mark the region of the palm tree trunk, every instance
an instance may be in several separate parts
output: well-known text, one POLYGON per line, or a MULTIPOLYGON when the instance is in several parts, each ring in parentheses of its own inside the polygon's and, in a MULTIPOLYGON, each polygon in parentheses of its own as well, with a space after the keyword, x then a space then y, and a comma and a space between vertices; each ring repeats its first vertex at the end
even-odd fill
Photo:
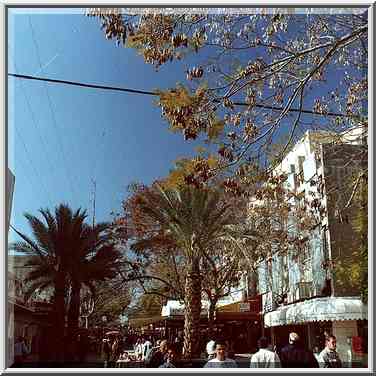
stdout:
POLYGON ((79 282, 75 281, 72 284, 71 300, 70 300, 68 316, 68 326, 69 332, 72 336, 73 335, 77 332, 79 322, 80 304, 80 299, 81 285, 79 282))
POLYGON ((79 324, 80 304, 80 298, 81 284, 76 281, 73 281, 71 287, 71 292, 69 305, 68 316, 68 330, 67 343, 66 360, 73 361, 71 360, 76 360, 77 355, 77 351, 75 351, 77 343, 78 329, 79 324))
POLYGON ((184 346, 183 353, 185 358, 190 359, 200 356, 200 325, 201 303, 201 278, 199 266, 199 259, 195 258, 192 262, 189 268, 186 279, 185 290, 185 311, 184 334, 184 346))
POLYGON ((55 281, 54 306, 54 324, 53 322, 55 328, 54 333, 54 338, 55 360, 60 361, 64 360, 64 346, 65 324, 65 300, 66 282, 65 273, 61 272, 58 272, 55 281))
POLYGON ((208 312, 208 333, 209 339, 213 339, 214 329, 215 311, 217 300, 210 300, 210 302, 208 312))

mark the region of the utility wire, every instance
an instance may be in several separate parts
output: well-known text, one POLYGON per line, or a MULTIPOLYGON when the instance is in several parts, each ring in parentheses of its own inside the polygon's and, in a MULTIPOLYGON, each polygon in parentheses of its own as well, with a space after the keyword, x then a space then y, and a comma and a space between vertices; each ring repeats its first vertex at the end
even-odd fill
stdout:
MULTIPOLYGON (((71 175, 69 174, 67 160, 62 143, 56 119, 55 113, 50 95, 48 89, 46 85, 44 85, 51 114, 55 128, 61 153, 62 153, 63 161, 71 191, 73 200, 75 197, 72 180, 71 179, 71 175)), ((39 49, 31 19, 31 17, 29 14, 29 21, 31 32, 32 37, 35 47, 40 69, 43 69, 39 51, 39 49)))
MULTIPOLYGON (((32 108, 30 101, 23 84, 22 82, 20 86, 23 94, 29 111, 31 116, 32 122, 34 126, 36 129, 38 135, 41 142, 42 147, 45 153, 46 160, 47 160, 49 165, 50 171, 55 171, 51 163, 51 159, 49 157, 47 150, 46 144, 43 137, 42 136, 41 132, 36 120, 35 114, 32 108)), ((18 69, 15 60, 10 56, 13 61, 15 69, 18 71, 18 69)), ((50 205, 53 205, 53 201, 51 201, 50 205)))
MULTIPOLYGON (((102 85, 91 84, 74 81, 63 80, 57 79, 27 75, 16 74, 12 73, 8 73, 8 75, 13 77, 30 80, 45 81, 45 82, 61 84, 96 89, 107 90, 131 93, 145 95, 158 96, 157 92, 118 87, 102 85)), ((291 108, 287 111, 292 112, 301 112, 307 114, 323 116, 339 117, 346 118, 352 116, 346 114, 330 112, 324 113, 307 110, 302 110, 295 108, 291 108)), ((254 107, 273 110, 278 111, 284 111, 284 108, 280 107, 257 104, 255 104, 254 107)), ((249 104, 242 102, 235 102, 232 104, 239 106, 249 106, 249 104)), ((218 99, 215 99, 214 102, 219 103, 222 101, 218 99)))
POLYGON ((154 96, 159 95, 155 92, 148 91, 117 87, 113 87, 101 85, 90 84, 73 81, 54 79, 42 77, 26 75, 16 74, 12 73, 8 73, 8 75, 13 77, 31 80, 43 81, 53 83, 63 84, 82 87, 98 89, 115 91, 126 92, 138 94, 150 95, 154 96))

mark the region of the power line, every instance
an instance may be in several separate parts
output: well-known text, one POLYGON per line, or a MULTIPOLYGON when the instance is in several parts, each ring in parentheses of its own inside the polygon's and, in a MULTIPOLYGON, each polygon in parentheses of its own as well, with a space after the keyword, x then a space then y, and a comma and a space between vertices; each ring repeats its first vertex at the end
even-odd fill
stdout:
MULTIPOLYGON (((48 89, 46 85, 44 85, 51 114, 57 135, 59 145, 61 153, 62 153, 63 161, 67 176, 68 176, 68 180, 73 200, 75 197, 71 176, 70 173, 69 175, 67 160, 64 151, 56 119, 55 113, 50 95, 48 89)), ((31 32, 32 38, 34 43, 39 64, 39 65, 42 70, 42 65, 40 56, 39 51, 39 49, 31 19, 31 17, 29 14, 29 21, 31 32)))
MULTIPOLYGON (((32 110, 31 104, 27 95, 23 84, 21 84, 21 90, 23 94, 29 110, 31 115, 32 121, 36 129, 40 139, 43 147, 46 154, 46 157, 50 164, 50 160, 48 157, 47 149, 43 138, 42 138, 40 130, 38 125, 37 124, 35 115, 33 111, 32 110)), ((28 151, 26 147, 26 144, 22 138, 21 139, 22 143, 23 143, 27 158, 29 159, 29 162, 35 170, 36 170, 29 155, 28 151)), ((31 187, 32 185, 34 192, 35 193, 39 192, 35 188, 34 184, 26 172, 29 170, 25 167, 24 169, 26 174, 25 175, 29 181, 31 187)), ((14 58, 9 54, 10 59, 13 60, 13 63, 16 70, 18 70, 17 65, 14 58)), ((48 195, 50 199, 50 204, 52 205, 55 203, 51 200, 50 191, 49 189, 48 191, 48 195)), ((16 126, 14 127, 17 133, 18 133, 16 126)), ((40 182, 41 182, 40 176, 39 178, 40 182)), ((9 44, 8 47, 9 49, 9 44)), ((51 169, 51 164, 50 167, 51 169)))
MULTIPOLYGON (((42 81, 47 82, 87 88, 106 90, 116 91, 137 94, 145 95, 158 96, 157 92, 119 87, 91 84, 75 81, 64 80, 42 77, 27 75, 20 74, 8 73, 8 75, 13 77, 30 80, 42 81)), ((302 112, 302 113, 320 116, 326 116, 347 118, 352 116, 346 114, 331 112, 323 113, 304 109, 290 108, 287 112, 302 112)), ((255 104, 254 107, 259 108, 267 109, 277 111, 284 111, 285 109, 281 107, 258 104, 255 104)), ((249 106, 249 104, 244 102, 233 102, 234 105, 239 106, 249 106)), ((222 101, 219 99, 215 99, 214 102, 219 103, 222 101)))
POLYGON ((62 80, 35 76, 16 74, 12 73, 8 73, 8 75, 13 77, 31 80, 43 81, 53 83, 64 84, 74 86, 106 90, 125 92, 139 94, 156 96, 158 94, 155 92, 132 89, 119 87, 115 87, 100 85, 91 84, 74 81, 62 80))
MULTIPOLYGON (((54 171, 55 170, 51 164, 51 160, 49 157, 47 150, 46 144, 43 138, 36 120, 35 114, 33 110, 29 99, 23 84, 21 82, 21 90, 23 94, 29 111, 31 116, 31 118, 40 140, 47 160, 49 165, 50 171, 54 171)), ((15 60, 11 58, 13 61, 16 70, 18 70, 15 60)), ((53 202, 50 203, 53 204, 53 202)))

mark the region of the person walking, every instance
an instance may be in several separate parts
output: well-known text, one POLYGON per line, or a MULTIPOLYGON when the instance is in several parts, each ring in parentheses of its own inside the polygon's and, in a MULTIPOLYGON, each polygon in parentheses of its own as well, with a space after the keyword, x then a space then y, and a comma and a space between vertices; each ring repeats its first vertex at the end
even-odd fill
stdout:
POLYGON ((104 358, 105 367, 107 366, 110 361, 111 353, 111 346, 110 339, 108 338, 103 338, 102 342, 103 346, 103 350, 104 358))
POLYGON ((117 360, 119 356, 121 351, 120 342, 120 341, 119 337, 115 337, 111 348, 111 359, 112 361, 116 361, 117 360))
POLYGON ((18 336, 14 344, 14 354, 15 364, 19 364, 23 363, 26 357, 29 353, 29 350, 26 344, 26 343, 25 339, 21 336, 18 336))
POLYGON ((216 353, 216 357, 208 361, 204 366, 204 368, 235 368, 237 367, 237 363, 233 359, 229 359, 226 355, 226 345, 224 341, 216 341, 215 351, 216 353))
POLYGON ((139 337, 136 342, 134 346, 134 352, 136 359, 136 360, 140 360, 142 357, 142 339, 139 337))
POLYGON ((300 341, 300 336, 296 333, 292 332, 289 336, 289 344, 282 349, 280 355, 281 366, 284 368, 318 368, 318 364, 316 359, 314 356, 312 351, 305 350, 300 341))
POLYGON ((332 335, 330 335, 326 337, 325 343, 325 347, 321 352, 319 355, 318 360, 319 366, 322 368, 341 368, 342 366, 342 362, 336 350, 336 337, 332 335))
POLYGON ((169 346, 166 353, 165 357, 165 361, 161 366, 160 364, 159 368, 177 368, 176 362, 177 358, 177 353, 174 347, 173 346, 169 346))
POLYGON ((165 363, 165 358, 168 348, 168 344, 167 340, 162 340, 158 349, 152 353, 150 360, 146 365, 149 368, 158 368, 163 364, 165 363))
POLYGON ((216 342, 214 340, 210 340, 207 344, 206 347, 207 359, 210 360, 215 358, 216 356, 216 342))
POLYGON ((268 348, 269 345, 267 337, 261 337, 258 341, 258 346, 259 350, 254 354, 252 355, 250 363, 250 368, 281 368, 281 363, 279 357, 276 352, 273 351, 268 348))
POLYGON ((183 352, 184 340, 183 332, 181 331, 179 331, 177 336, 176 336, 174 341, 174 345, 176 349, 176 353, 180 356, 181 356, 183 352))
POLYGON ((146 358, 147 359, 148 356, 150 351, 152 350, 152 344, 148 337, 145 337, 145 339, 142 345, 142 359, 144 362, 146 358))

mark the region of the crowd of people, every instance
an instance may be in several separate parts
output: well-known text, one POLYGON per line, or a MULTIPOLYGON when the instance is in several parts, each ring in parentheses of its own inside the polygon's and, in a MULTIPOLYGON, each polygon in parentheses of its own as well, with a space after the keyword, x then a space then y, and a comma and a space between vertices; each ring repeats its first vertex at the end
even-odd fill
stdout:
MULTIPOLYGON (((325 347, 320 354, 316 355, 310 350, 305 349, 298 334, 293 332, 289 334, 289 344, 277 351, 276 347, 272 348, 267 337, 261 337, 258 341, 258 351, 251 356, 250 365, 251 368, 319 368, 338 368, 342 367, 342 362, 336 350, 336 337, 332 335, 327 336, 325 342, 325 347)), ((217 367, 226 368, 237 367, 237 363, 226 351, 226 343, 220 340, 218 341, 210 341, 207 345, 208 362, 203 367, 217 367)))
MULTIPOLYGON (((261 337, 258 341, 258 349, 251 357, 249 367, 254 368, 316 368, 320 367, 327 368, 337 368, 342 367, 342 362, 336 350, 336 338, 332 335, 327 336, 325 342, 325 347, 319 354, 315 354, 310 350, 306 349, 297 333, 290 333, 287 345, 279 349, 276 346, 272 347, 267 337, 261 337)), ((182 364, 181 360, 183 353, 183 340, 182 335, 178 335, 174 341, 170 342, 160 339, 153 341, 153 338, 146 336, 139 336, 131 348, 124 348, 124 342, 122 345, 120 337, 111 338, 105 338, 103 348, 106 355, 105 361, 138 362, 141 367, 156 368, 177 368, 182 364)), ((238 367, 234 352, 229 351, 228 341, 218 338, 209 341, 205 347, 205 354, 206 358, 204 368, 211 368, 215 367, 226 368, 238 367)))
POLYGON ((325 347, 320 354, 316 355, 311 351, 304 348, 297 333, 293 332, 289 334, 289 343, 277 352, 277 348, 271 349, 267 337, 262 337, 258 342, 259 349, 251 358, 251 367, 273 368, 277 368, 281 367, 286 368, 316 368, 320 367, 327 368, 338 368, 342 367, 342 363, 336 350, 336 337, 331 335, 326 336, 325 347))

